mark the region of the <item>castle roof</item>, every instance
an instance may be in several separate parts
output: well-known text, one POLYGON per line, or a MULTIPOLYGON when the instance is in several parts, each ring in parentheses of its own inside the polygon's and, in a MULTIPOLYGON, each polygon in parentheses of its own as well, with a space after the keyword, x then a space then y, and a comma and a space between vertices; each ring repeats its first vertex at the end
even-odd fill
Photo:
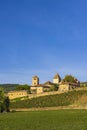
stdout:
POLYGON ((52 78, 55 79, 61 79, 61 78, 58 73, 52 78))
POLYGON ((35 75, 35 76, 32 77, 34 78, 39 78, 39 77, 35 75))
POLYGON ((39 85, 30 86, 33 87, 43 87, 43 84, 37 84, 39 85))
POLYGON ((65 82, 62 81, 61 84, 66 84, 74 86, 79 86, 81 84, 77 83, 65 82))
POLYGON ((48 81, 43 84, 44 85, 53 85, 53 83, 49 81, 48 81))
POLYGON ((50 84, 41 84, 37 85, 31 86, 31 88, 36 88, 41 87, 46 88, 50 88, 51 85, 54 85, 52 84, 48 85, 50 84))

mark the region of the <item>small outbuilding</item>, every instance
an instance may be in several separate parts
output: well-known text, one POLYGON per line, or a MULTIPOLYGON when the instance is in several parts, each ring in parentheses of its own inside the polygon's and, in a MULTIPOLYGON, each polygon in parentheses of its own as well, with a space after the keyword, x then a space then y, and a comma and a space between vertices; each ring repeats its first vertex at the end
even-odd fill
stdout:
POLYGON ((43 93, 43 86, 39 84, 40 85, 33 86, 32 85, 30 89, 32 94, 39 94, 43 93))
POLYGON ((59 91, 68 91, 74 89, 81 86, 80 85, 79 83, 75 83, 63 82, 65 83, 61 82, 59 85, 59 91))

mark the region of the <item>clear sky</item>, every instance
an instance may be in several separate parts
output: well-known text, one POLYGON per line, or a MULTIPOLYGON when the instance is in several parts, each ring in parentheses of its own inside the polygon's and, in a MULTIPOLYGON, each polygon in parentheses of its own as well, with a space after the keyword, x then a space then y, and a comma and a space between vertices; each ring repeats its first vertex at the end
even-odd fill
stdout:
POLYGON ((71 74, 76 77, 81 81, 87 81, 87 0, 0 0, 0 83, 18 83, 25 84, 23 83, 31 84, 31 79, 33 75, 38 75, 40 78, 40 82, 42 83, 48 80, 52 80, 53 76, 58 72, 62 78, 67 74, 71 74))

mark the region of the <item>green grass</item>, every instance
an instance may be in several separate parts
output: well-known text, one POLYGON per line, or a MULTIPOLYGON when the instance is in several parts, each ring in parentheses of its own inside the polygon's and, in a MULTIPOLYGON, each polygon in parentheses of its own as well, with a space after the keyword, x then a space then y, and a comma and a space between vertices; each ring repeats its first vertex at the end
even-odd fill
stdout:
POLYGON ((57 111, 38 111, 26 112, 22 112, 6 113, 0 114, 0 130, 87 130, 87 110, 59 110, 57 111))
POLYGON ((11 102, 11 108, 31 108, 46 107, 50 107, 63 106, 67 106, 72 104, 77 100, 81 98, 79 97, 83 97, 81 96, 86 95, 87 97, 87 90, 83 90, 75 91, 76 90, 68 92, 61 94, 51 95, 47 96, 39 97, 31 99, 23 100, 19 100, 15 102, 11 102))

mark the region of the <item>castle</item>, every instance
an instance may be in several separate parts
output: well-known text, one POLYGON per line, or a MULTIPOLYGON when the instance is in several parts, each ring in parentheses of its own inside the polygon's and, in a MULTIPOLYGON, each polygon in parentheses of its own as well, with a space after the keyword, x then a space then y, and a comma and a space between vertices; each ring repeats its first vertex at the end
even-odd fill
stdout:
MULTIPOLYGON (((59 74, 57 73, 53 78, 53 82, 49 81, 46 82, 42 84, 39 83, 39 77, 37 76, 33 76, 32 79, 32 84, 30 88, 31 94, 42 94, 46 92, 49 92, 54 90, 55 92, 54 88, 55 84, 57 88, 58 87, 59 88, 55 91, 65 92, 80 86, 80 82, 76 79, 76 83, 63 82, 59 74)), ((18 98, 21 97, 28 96, 28 94, 26 90, 21 90, 23 91, 14 91, 8 92, 8 95, 10 99, 18 98)))
POLYGON ((59 85, 61 81, 61 78, 58 74, 58 72, 53 78, 53 82, 49 81, 46 82, 42 84, 39 84, 39 77, 37 76, 32 77, 32 84, 31 89, 31 93, 37 93, 37 94, 45 92, 50 91, 50 89, 54 84, 59 85))

